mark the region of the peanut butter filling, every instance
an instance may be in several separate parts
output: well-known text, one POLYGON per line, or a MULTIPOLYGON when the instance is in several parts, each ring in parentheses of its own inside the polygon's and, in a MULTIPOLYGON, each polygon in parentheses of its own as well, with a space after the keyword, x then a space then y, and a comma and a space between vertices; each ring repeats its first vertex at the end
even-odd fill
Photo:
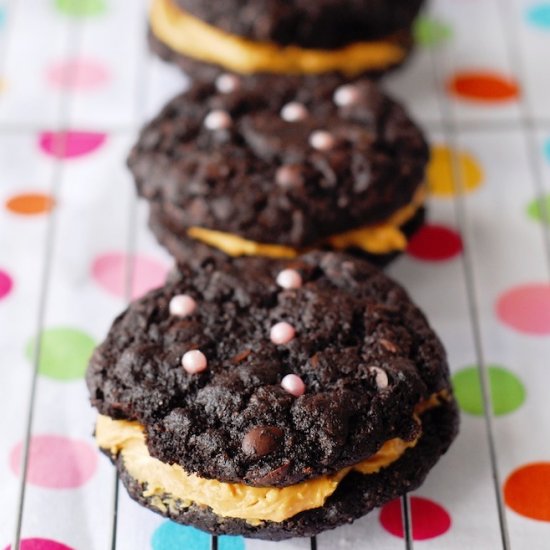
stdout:
POLYGON ((150 23, 152 31, 159 40, 177 52, 203 62, 217 64, 237 73, 248 74, 257 72, 313 74, 334 71, 340 71, 348 75, 358 74, 364 71, 381 70, 398 63, 406 56, 406 50, 390 39, 368 42, 359 42, 340 49, 330 50, 307 49, 295 46, 281 47, 271 42, 258 42, 227 33, 192 16, 174 4, 173 0, 153 0, 150 16, 150 23))
MULTIPOLYGON (((396 211, 389 219, 382 223, 363 227, 328 237, 320 246, 327 245, 336 250, 343 250, 354 247, 362 250, 368 253, 381 255, 404 250, 407 245, 407 238, 401 229, 404 224, 413 218, 425 200, 425 191, 423 186, 415 195, 411 203, 396 211)), ((188 235, 192 238, 218 249, 231 256, 257 256, 273 258, 293 258, 307 251, 306 250, 283 245, 260 243, 243 238, 233 234, 195 226, 188 229, 188 235)))
MULTIPOLYGON (((398 460, 406 450, 415 446, 419 438, 409 441, 396 438, 386 441, 374 455, 352 466, 343 469, 332 475, 325 475, 286 487, 252 487, 245 484, 220 482, 214 479, 207 479, 188 473, 180 465, 164 463, 150 455, 146 446, 143 428, 139 423, 119 420, 99 415, 96 426, 96 439, 100 448, 109 452, 113 456, 121 455, 125 468, 131 477, 146 486, 144 497, 151 497, 152 504, 164 512, 167 500, 172 502, 179 501, 188 506, 194 504, 211 508, 218 516, 242 519, 254 525, 262 521, 281 522, 303 511, 321 507, 349 472, 355 471, 365 475, 374 474, 398 460)), ((415 410, 415 417, 429 409, 439 406, 440 400, 449 398, 449 393, 445 390, 418 405, 415 410)))

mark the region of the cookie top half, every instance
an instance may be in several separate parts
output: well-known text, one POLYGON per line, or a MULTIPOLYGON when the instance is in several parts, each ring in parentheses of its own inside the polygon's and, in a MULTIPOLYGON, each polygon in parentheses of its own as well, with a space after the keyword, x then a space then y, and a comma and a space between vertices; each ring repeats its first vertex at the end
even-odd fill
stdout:
POLYGON ((377 75, 402 63, 412 47, 412 24, 422 5, 423 0, 219 0, 212 2, 197 0, 153 0, 149 19, 154 49, 163 56, 180 64, 194 76, 224 70, 242 74, 326 74, 332 72, 353 76, 361 74, 377 75))
POLYGON ((150 454, 166 463, 181 465, 185 471, 202 477, 257 486, 285 486, 343 469, 375 454, 386 441, 397 437, 409 442, 418 436, 420 426, 417 415, 419 405, 449 388, 448 370, 444 349, 420 310, 412 303, 404 290, 368 263, 345 254, 315 252, 291 261, 270 261, 258 258, 211 260, 196 269, 186 267, 164 287, 154 291, 134 303, 116 319, 108 335, 93 355, 86 377, 92 402, 103 416, 138 421, 144 428, 150 454))
POLYGON ((356 229, 385 223, 397 214, 392 226, 397 227, 412 217, 421 204, 418 193, 422 186, 428 155, 428 148, 421 131, 410 119, 403 108, 384 94, 370 80, 362 79, 347 83, 335 76, 299 78, 253 77, 244 79, 226 73, 213 82, 200 82, 170 102, 155 119, 144 128, 129 158, 129 166, 135 177, 139 194, 163 208, 171 222, 198 236, 213 231, 259 243, 283 245, 300 249, 321 246, 326 239, 356 229))

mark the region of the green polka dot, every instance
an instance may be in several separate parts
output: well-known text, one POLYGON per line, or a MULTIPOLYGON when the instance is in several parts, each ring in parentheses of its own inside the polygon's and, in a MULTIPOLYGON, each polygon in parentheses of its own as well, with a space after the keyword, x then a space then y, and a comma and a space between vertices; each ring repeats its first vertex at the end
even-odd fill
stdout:
MULTIPOLYGON (((524 386, 516 375, 499 365, 489 365, 488 370, 491 393, 491 399, 493 407, 493 413, 498 416, 510 413, 516 410, 524 403, 526 395, 524 386)), ((462 410, 473 415, 483 415, 484 411, 482 395, 480 385, 478 367, 471 366, 461 370, 454 374, 453 381, 456 397, 462 410)))
POLYGON ((99 15, 106 11, 106 5, 105 0, 55 0, 55 6, 62 14, 78 17, 83 17, 99 15))
MULTIPOLYGON (((58 380, 66 381, 78 379, 83 377, 89 359, 95 346, 94 340, 87 334, 79 330, 61 327, 47 329, 42 333, 39 366, 39 373, 44 376, 58 380)), ((34 358, 35 346, 35 341, 31 340, 26 348, 26 355, 31 362, 34 358)))
POLYGON ((417 44, 429 48, 436 47, 448 41, 452 36, 452 28, 447 24, 439 20, 425 16, 421 16, 416 19, 413 30, 414 37, 417 44))
POLYGON ((537 221, 542 222, 544 221, 545 223, 550 225, 550 195, 546 195, 543 199, 536 199, 528 204, 527 210, 528 216, 537 221))

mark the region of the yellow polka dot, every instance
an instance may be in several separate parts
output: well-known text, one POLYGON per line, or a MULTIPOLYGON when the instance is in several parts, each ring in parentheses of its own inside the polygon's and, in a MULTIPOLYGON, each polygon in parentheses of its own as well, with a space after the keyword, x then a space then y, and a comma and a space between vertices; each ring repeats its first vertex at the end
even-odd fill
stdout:
POLYGON ((432 147, 431 159, 427 172, 428 188, 430 193, 435 196, 448 197, 458 194, 461 189, 465 192, 470 192, 476 190, 483 182, 484 176, 483 171, 479 163, 470 153, 462 151, 456 152, 445 146, 440 145, 432 147), (457 162, 456 176, 453 172, 453 162, 457 162))

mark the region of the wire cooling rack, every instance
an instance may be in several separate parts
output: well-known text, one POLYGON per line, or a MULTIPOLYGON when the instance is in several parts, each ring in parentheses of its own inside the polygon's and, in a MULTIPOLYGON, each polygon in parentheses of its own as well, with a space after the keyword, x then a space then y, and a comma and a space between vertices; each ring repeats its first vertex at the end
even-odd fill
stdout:
POLYGON ((550 549, 550 522, 529 518, 518 504, 504 497, 503 487, 514 471, 526 464, 550 462, 550 414, 548 402, 550 339, 544 330, 536 336, 515 331, 496 317, 494 305, 507 290, 525 284, 547 285, 550 279, 550 240, 548 212, 542 209, 538 223, 528 218, 524 207, 550 193, 549 170, 543 154, 550 132, 550 73, 547 60, 550 53, 550 30, 531 16, 545 3, 516 0, 480 0, 476 3, 436 0, 429 7, 431 35, 410 64, 386 82, 391 92, 404 101, 435 143, 450 148, 450 176, 454 194, 430 199, 430 221, 454 228, 462 236, 463 253, 447 262, 429 263, 406 257, 391 267, 391 274, 401 281, 427 313, 449 351, 452 370, 458 372, 467 365, 475 365, 479 375, 483 414, 463 416, 462 435, 416 494, 402 498, 403 537, 391 536, 381 526, 378 513, 316 538, 275 543, 196 538, 170 544, 158 534, 164 521, 130 501, 109 464, 73 449, 68 457, 44 458, 51 449, 40 451, 38 442, 57 435, 91 449, 94 414, 87 405, 87 396, 81 377, 57 378, 43 366, 43 355, 51 352, 47 331, 61 327, 81 330, 99 341, 122 306, 148 286, 151 270, 158 274, 171 263, 146 230, 146 208, 137 202, 123 160, 141 124, 186 83, 176 71, 149 57, 145 43, 146 3, 130 0, 7 0, 0 2, 0 161, 3 177, 0 187, 3 202, 28 190, 46 193, 57 204, 49 214, 22 216, 4 207, 0 215, 0 266, 14 281, 11 293, 0 302, 0 342, 3 352, 0 385, 4 390, 0 406, 0 482, 4 492, 0 507, 0 546, 26 547, 33 537, 55 541, 79 550, 193 548, 300 549, 357 548, 389 550, 420 548, 445 549, 550 549), (449 95, 448 82, 460 70, 493 72, 514 77, 522 90, 518 98, 497 102, 466 101, 449 95), (493 364, 503 365, 523 384, 526 394, 520 407, 495 416, 488 405, 499 397, 489 378, 493 364), (417 496, 439 503, 452 521, 432 539, 435 519, 417 516, 414 507, 417 496), (74 131, 91 133, 103 145, 86 156, 73 152, 74 131), (462 151, 473 155, 482 166, 483 185, 472 193, 462 151), (81 61, 77 83, 55 78, 55 63, 81 61), (89 80, 82 66, 100 62, 106 70, 98 72, 89 80), (51 131, 49 145, 44 152, 44 131, 51 131), (55 460, 62 462, 62 475, 56 471, 55 460))

